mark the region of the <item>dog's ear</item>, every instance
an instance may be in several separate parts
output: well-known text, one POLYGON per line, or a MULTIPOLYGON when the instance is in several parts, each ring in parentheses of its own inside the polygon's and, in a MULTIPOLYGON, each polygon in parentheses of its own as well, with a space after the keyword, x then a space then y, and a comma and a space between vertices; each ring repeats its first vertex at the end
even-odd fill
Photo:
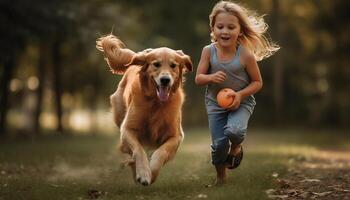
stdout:
POLYGON ((177 52, 176 50, 177 54, 179 54, 186 68, 183 69, 184 73, 191 72, 193 71, 193 66, 190 56, 189 56, 185 54, 184 54, 182 50, 177 50, 177 52))
POLYGON ((183 60, 185 64, 186 68, 185 72, 192 72, 193 70, 193 66, 190 56, 186 55, 182 57, 183 60))
POLYGON ((131 61, 127 64, 126 65, 126 66, 135 65, 140 65, 142 66, 146 64, 146 60, 148 53, 149 53, 154 49, 149 48, 147 49, 146 49, 142 51, 137 53, 132 57, 131 61))
POLYGON ((146 53, 142 52, 138 52, 140 53, 136 53, 132 58, 131 61, 127 64, 126 65, 126 66, 135 65, 144 65, 146 62, 146 53))

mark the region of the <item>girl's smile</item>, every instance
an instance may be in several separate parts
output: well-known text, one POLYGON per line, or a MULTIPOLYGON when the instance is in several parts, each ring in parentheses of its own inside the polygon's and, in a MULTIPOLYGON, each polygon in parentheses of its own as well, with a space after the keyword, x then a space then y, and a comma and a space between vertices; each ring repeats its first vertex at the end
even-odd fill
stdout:
POLYGON ((221 39, 224 40, 228 40, 232 37, 228 36, 221 36, 221 39))

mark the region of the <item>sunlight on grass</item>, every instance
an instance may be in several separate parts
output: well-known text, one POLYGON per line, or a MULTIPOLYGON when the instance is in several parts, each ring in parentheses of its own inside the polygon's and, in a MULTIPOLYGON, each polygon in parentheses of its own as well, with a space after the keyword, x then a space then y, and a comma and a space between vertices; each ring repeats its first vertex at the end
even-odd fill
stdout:
POLYGON ((61 162, 56 164, 55 165, 52 170, 53 170, 53 174, 47 178, 50 181, 69 180, 97 180, 98 176, 100 173, 101 169, 95 168, 89 165, 87 166, 80 166, 76 167, 72 166, 65 162, 61 162))
MULTIPOLYGON (((302 159, 307 161, 310 157, 324 159, 330 157, 329 152, 320 149, 323 139, 310 140, 304 135, 299 136, 295 134, 282 135, 271 132, 267 133, 257 130, 249 132, 249 136, 244 143, 245 156, 240 168, 229 172, 227 185, 220 187, 205 187, 209 184, 212 184, 215 178, 215 169, 211 163, 210 152, 210 136, 207 129, 196 129, 192 130, 185 130, 186 136, 175 158, 164 166, 157 181, 151 187, 143 187, 134 183, 129 167, 124 167, 120 164, 124 159, 121 153, 117 151, 116 145, 119 135, 92 137, 94 136, 54 137, 49 136, 32 141, 0 141, 0 199, 89 199, 91 191, 100 192, 100 199, 150 199, 154 200, 183 199, 268 199, 264 190, 277 187, 273 174, 284 175, 290 165, 302 159)), ((305 167, 310 168, 332 167, 337 168, 346 167, 346 162, 341 166, 331 162, 326 165, 322 162, 318 163, 305 162, 305 167), (316 167, 315 164, 324 164, 316 167)), ((348 153, 338 153, 334 158, 345 159, 348 153)))
POLYGON ((285 145, 281 146, 277 145, 278 146, 270 146, 263 148, 255 150, 258 151, 262 151, 273 155, 292 156, 301 155, 305 156, 314 155, 318 152, 315 147, 303 145, 285 145))

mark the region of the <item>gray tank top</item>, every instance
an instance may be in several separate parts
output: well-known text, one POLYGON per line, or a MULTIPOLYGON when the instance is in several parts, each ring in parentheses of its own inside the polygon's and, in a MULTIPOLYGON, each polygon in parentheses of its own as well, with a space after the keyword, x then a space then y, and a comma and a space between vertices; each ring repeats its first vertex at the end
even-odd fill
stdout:
MULTIPOLYGON (((239 45, 236 51, 236 54, 232 60, 228 62, 219 62, 217 55, 217 50, 214 43, 209 45, 210 49, 210 64, 208 74, 214 73, 218 71, 222 71, 227 74, 227 78, 223 83, 217 84, 208 84, 206 89, 205 96, 206 109, 208 114, 214 114, 223 113, 228 111, 220 107, 217 103, 216 96, 219 91, 224 88, 230 88, 236 91, 239 91, 246 87, 250 84, 250 78, 244 67, 240 62, 240 54, 243 47, 239 45)), ((254 96, 251 95, 246 98, 242 100, 240 105, 248 109, 252 115, 254 108, 256 104, 254 96)))

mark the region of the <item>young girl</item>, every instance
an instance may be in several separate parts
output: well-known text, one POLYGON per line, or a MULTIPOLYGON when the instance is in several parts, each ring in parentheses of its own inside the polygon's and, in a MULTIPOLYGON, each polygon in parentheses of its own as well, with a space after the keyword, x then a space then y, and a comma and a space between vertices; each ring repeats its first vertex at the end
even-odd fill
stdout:
POLYGON ((247 131, 248 120, 253 112, 256 103, 253 94, 259 91, 262 87, 262 79, 257 62, 270 56, 280 48, 270 41, 263 34, 267 31, 267 26, 262 17, 257 16, 238 4, 227 1, 220 1, 214 7, 209 17, 210 21, 211 35, 211 44, 204 47, 200 59, 195 80, 196 84, 201 85, 207 85, 205 96, 205 100, 212 140, 212 163, 215 167, 217 173, 216 184, 221 184, 226 182, 226 169, 233 169, 239 166, 243 156, 243 149, 241 144, 243 141, 247 131), (222 88, 230 88, 235 91, 228 94, 234 97, 234 101, 231 107, 227 109, 223 109, 217 104, 216 95, 222 88))

